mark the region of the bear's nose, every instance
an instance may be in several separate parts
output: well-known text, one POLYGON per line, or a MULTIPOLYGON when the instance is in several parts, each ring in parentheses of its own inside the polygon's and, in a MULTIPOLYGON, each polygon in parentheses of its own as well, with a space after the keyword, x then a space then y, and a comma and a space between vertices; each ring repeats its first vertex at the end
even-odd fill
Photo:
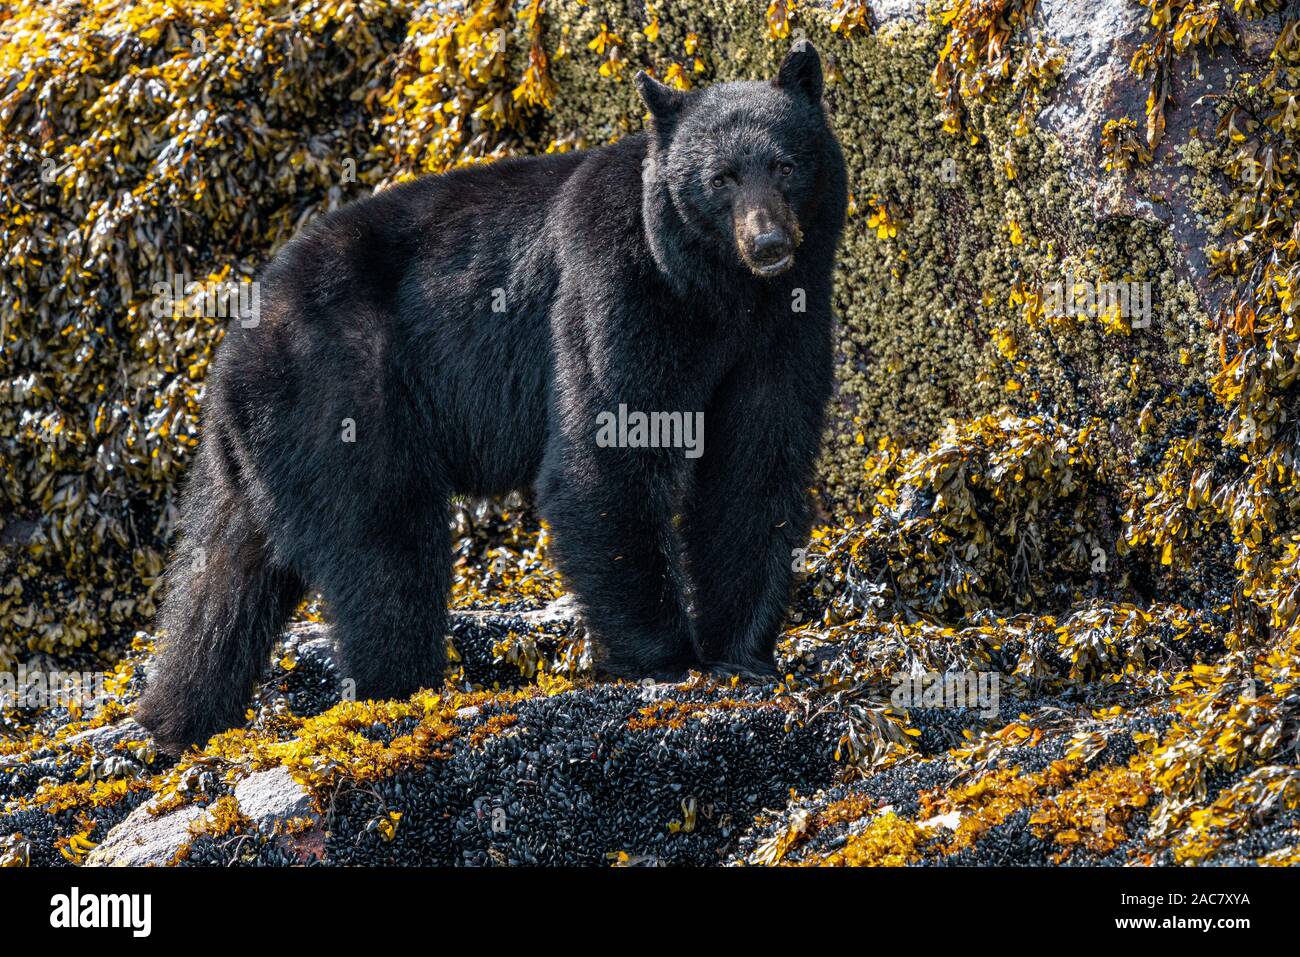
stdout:
POLYGON ((759 234, 754 239, 752 245, 752 254, 755 260, 761 263, 775 263, 785 258, 791 251, 789 239, 785 232, 779 229, 772 229, 759 234))

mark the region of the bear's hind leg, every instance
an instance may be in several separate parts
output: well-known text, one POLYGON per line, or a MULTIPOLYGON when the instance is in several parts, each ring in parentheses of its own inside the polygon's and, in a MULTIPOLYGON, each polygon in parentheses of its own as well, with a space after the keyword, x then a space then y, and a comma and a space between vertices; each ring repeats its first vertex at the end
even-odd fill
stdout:
POLYGON ((402 699, 421 689, 442 687, 446 662, 445 627, 451 565, 451 546, 448 519, 441 495, 415 512, 393 510, 392 518, 360 540, 340 543, 321 586, 342 660, 340 671, 346 690, 355 690, 357 699, 402 699))
POLYGON ((270 546, 243 492, 216 464, 218 426, 211 429, 185 493, 184 533, 166 572, 167 585, 160 622, 161 648, 148 669, 147 687, 135 710, 135 719, 153 733, 160 749, 176 755, 192 744, 203 745, 211 735, 240 725, 256 682, 266 669, 273 643, 305 592, 305 586, 296 572, 273 561, 270 546))

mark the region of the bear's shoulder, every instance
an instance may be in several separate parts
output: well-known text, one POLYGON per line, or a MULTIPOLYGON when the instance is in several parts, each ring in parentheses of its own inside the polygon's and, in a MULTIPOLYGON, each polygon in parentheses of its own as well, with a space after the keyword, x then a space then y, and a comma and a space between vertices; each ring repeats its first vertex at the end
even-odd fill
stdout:
POLYGON ((643 136, 638 135, 625 138, 610 146, 590 151, 565 184, 556 199, 554 213, 559 255, 569 263, 600 261, 610 275, 639 269, 648 257, 643 225, 642 196, 642 165, 646 154, 643 136))

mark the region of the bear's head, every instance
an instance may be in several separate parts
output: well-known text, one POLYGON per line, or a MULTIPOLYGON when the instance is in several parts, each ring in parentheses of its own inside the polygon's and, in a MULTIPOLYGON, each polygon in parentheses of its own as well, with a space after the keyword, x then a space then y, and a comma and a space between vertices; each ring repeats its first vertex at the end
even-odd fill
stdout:
POLYGON ((650 113, 646 185, 670 202, 677 225, 690 233, 691 248, 711 250, 724 261, 761 277, 776 276, 793 267, 803 235, 801 225, 822 202, 821 192, 839 179, 827 165, 843 162, 822 107, 823 74, 819 57, 810 42, 797 41, 770 82, 747 81, 723 83, 689 94, 669 87, 642 72, 636 75, 637 88, 650 113))

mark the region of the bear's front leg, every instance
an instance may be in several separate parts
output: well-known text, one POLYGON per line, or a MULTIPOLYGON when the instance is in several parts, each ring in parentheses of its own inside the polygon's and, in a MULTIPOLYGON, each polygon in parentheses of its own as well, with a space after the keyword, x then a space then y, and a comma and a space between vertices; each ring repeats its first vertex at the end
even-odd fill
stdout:
POLYGON ((777 676, 773 648, 788 608, 797 550, 806 545, 811 523, 810 484, 813 478, 831 383, 829 336, 824 340, 815 335, 789 349, 774 349, 738 365, 723 383, 706 413, 709 435, 684 512, 684 534, 688 572, 693 588, 694 624, 701 657, 715 670, 752 677, 777 676))
POLYGON ((552 529, 551 554, 569 590, 575 595, 602 672, 618 677, 678 680, 699 663, 695 654, 672 521, 675 499, 672 477, 650 462, 636 460, 634 454, 651 450, 590 449, 569 447, 550 451, 538 485, 540 510, 552 529))

